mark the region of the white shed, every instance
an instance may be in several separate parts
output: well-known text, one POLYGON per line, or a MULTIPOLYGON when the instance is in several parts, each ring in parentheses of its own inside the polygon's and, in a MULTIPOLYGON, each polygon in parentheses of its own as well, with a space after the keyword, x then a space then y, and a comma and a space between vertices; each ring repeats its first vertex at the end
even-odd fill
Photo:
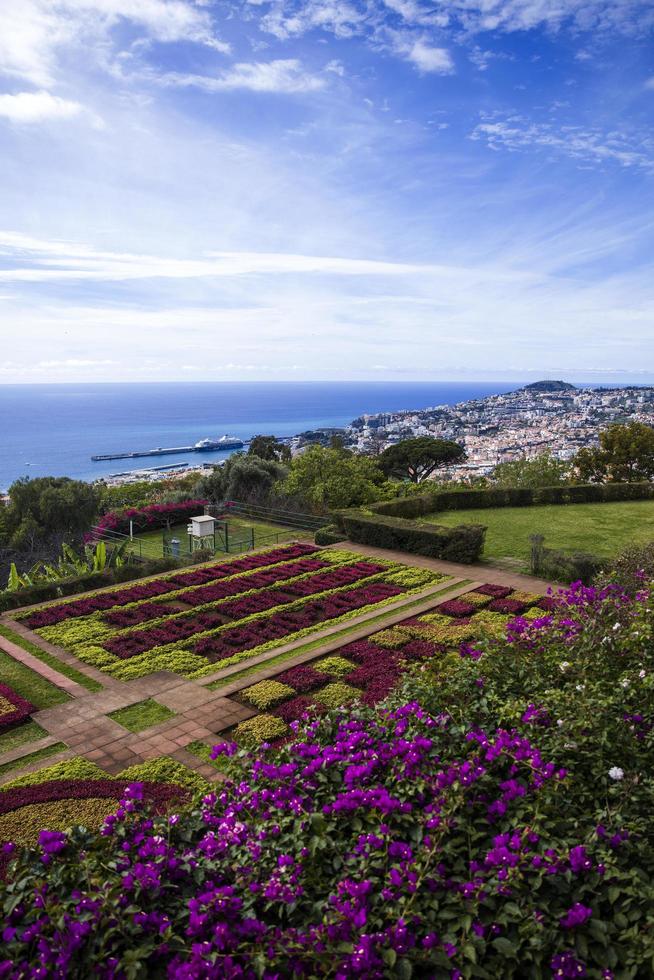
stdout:
POLYGON ((215 530, 216 518, 209 516, 199 516, 191 518, 191 522, 187 528, 188 533, 194 538, 198 538, 202 539, 214 536, 215 530))

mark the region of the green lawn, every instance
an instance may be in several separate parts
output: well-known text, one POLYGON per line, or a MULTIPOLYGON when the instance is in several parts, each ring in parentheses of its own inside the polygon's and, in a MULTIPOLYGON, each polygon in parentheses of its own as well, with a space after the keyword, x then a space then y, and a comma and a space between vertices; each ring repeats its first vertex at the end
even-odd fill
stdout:
POLYGON ((11 751, 28 743, 46 737, 48 733, 34 721, 30 719, 22 724, 0 735, 0 754, 11 751))
POLYGON ((89 690, 95 692, 99 691, 102 686, 99 682, 91 678, 55 657, 17 633, 7 627, 0 625, 0 634, 27 651, 55 670, 89 690))
MULTIPOLYGON (((240 553, 253 547, 272 546, 292 540, 313 540, 313 533, 252 520, 230 517, 228 524, 228 537, 229 553, 240 553)), ((164 533, 160 529, 135 536, 132 549, 143 557, 162 557, 164 533)), ((172 527, 166 534, 166 538, 179 538, 182 555, 188 552, 187 522, 172 527)), ((216 543, 217 551, 224 551, 224 543, 217 532, 216 543)))
POLYGON ((483 557, 487 560, 517 559, 528 570, 531 534, 539 533, 545 536, 544 546, 569 552, 582 551, 610 558, 632 542, 643 543, 654 540, 654 500, 610 503, 596 503, 450 511, 428 515, 420 521, 450 526, 469 523, 484 524, 488 527, 483 557))
POLYGON ((0 680, 11 687, 18 694, 33 704, 39 709, 47 708, 70 700, 69 695, 27 667, 15 660, 0 649, 0 680))
POLYGON ((168 720, 176 714, 170 709, 152 699, 148 699, 110 713, 108 716, 132 732, 137 733, 168 720))

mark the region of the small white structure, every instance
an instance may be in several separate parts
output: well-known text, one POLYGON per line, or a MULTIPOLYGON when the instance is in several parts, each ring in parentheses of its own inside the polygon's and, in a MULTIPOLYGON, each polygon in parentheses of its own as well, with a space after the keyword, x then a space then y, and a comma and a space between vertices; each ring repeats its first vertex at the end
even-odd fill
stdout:
POLYGON ((215 545, 215 532, 216 518, 209 516, 199 516, 191 518, 191 523, 187 526, 187 530, 190 540, 191 550, 202 549, 215 545))

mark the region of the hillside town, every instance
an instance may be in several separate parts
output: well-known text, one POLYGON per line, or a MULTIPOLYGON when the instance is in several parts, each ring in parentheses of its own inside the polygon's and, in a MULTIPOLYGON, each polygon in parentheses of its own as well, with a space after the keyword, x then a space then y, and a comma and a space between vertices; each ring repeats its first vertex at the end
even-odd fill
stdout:
POLYGON ((633 421, 654 424, 654 387, 633 387, 580 389, 563 382, 535 382, 516 391, 452 405, 441 405, 423 409, 363 416, 354 420, 345 430, 345 444, 356 452, 377 454, 390 445, 410 437, 429 436, 457 441, 465 447, 467 458, 464 463, 451 467, 447 474, 452 479, 462 479, 489 474, 498 464, 548 451, 560 459, 570 459, 579 449, 597 444, 599 432, 611 423, 633 421))

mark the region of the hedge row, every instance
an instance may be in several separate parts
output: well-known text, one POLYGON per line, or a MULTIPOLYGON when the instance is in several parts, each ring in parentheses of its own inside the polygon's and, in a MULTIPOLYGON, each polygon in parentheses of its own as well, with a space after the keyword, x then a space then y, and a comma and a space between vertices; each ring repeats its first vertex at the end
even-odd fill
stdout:
POLYGON ((355 510, 345 510, 335 514, 338 525, 350 541, 388 549, 470 564, 479 560, 483 547, 486 527, 482 525, 460 525, 452 528, 435 525, 420 526, 402 518, 388 517, 377 514, 371 515, 355 510))
POLYGON ((430 513, 448 510, 530 506, 552 504, 557 505, 594 502, 607 502, 654 499, 654 482, 586 484, 537 488, 494 488, 475 490, 430 492, 414 497, 398 498, 373 504, 369 508, 377 514, 411 519, 430 513))

